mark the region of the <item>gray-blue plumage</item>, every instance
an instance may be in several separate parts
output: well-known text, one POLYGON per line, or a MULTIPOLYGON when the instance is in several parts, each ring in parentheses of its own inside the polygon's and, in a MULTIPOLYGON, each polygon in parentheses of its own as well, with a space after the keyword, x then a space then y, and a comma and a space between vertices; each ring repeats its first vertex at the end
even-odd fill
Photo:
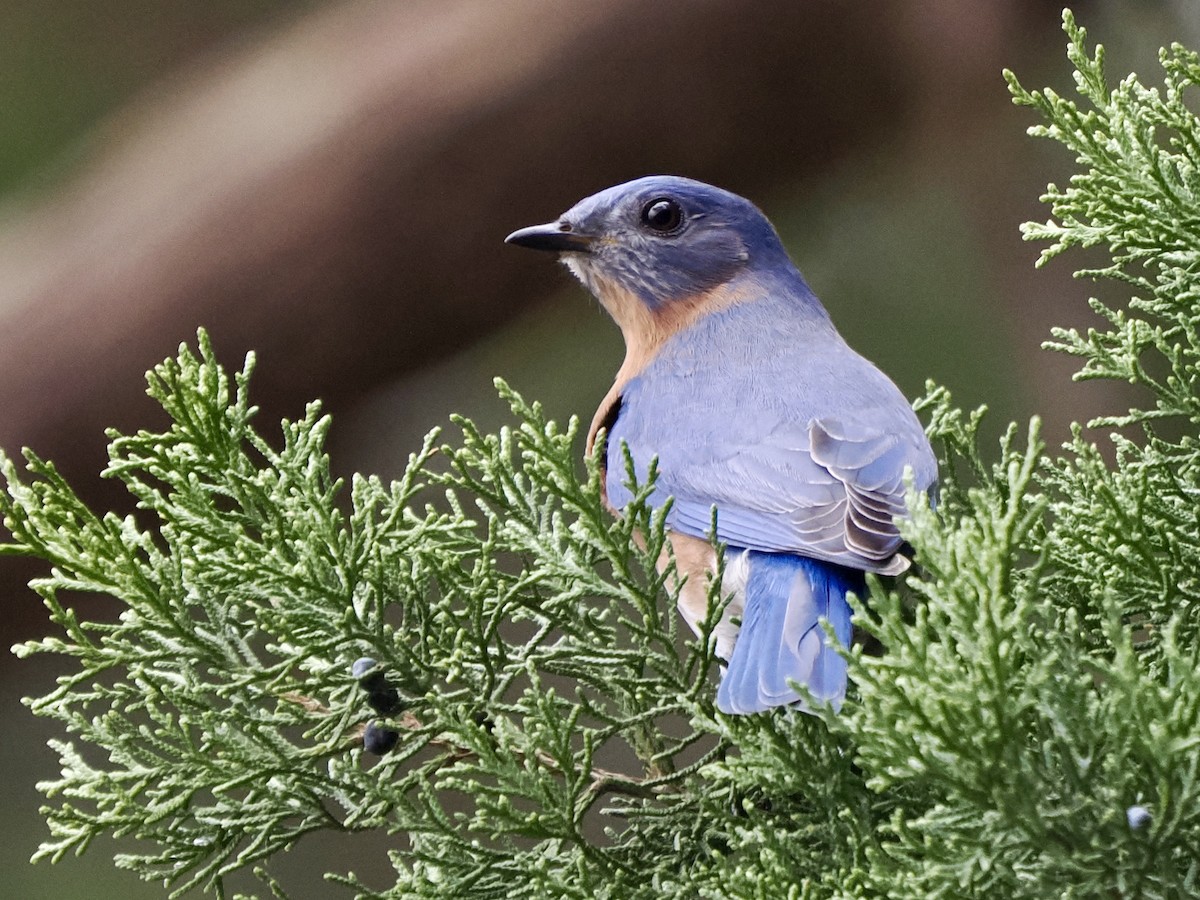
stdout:
MULTIPOLYGON (((654 175, 612 188, 581 201, 556 222, 515 232, 510 242, 556 251, 613 316, 625 336, 627 358, 592 426, 608 428, 606 489, 611 505, 619 511, 630 501, 622 455, 626 447, 642 480, 652 459, 659 460, 655 505, 674 499, 667 521, 676 551, 687 551, 691 568, 681 566, 690 581, 712 571, 712 555, 695 551, 695 541, 709 538, 714 505, 717 510, 716 537, 738 555, 738 578, 725 580, 742 615, 739 634, 731 621, 717 636, 717 650, 728 662, 717 703, 725 712, 750 713, 800 699, 788 681, 805 685, 812 696, 838 706, 845 694, 846 669, 817 620, 827 618, 841 644, 849 641, 851 616, 845 592, 862 590, 862 572, 897 573, 907 566, 895 520, 905 515, 905 472, 918 492, 933 489, 937 467, 927 439, 908 402, 886 376, 847 346, 787 255, 768 219, 746 199, 689 179, 654 175)), ((703 614, 695 593, 681 597, 681 609, 694 627, 703 614)))
POLYGON ((706 317, 668 339, 648 366, 624 387, 619 414, 609 432, 608 493, 613 506, 621 508, 630 500, 618 449, 627 444, 643 479, 651 457, 659 457, 659 491, 676 499, 667 525, 700 538, 709 532, 712 505, 718 506, 718 538, 738 546, 797 553, 871 571, 890 571, 901 541, 892 519, 905 513, 903 473, 910 466, 917 489, 929 489, 937 467, 918 421, 900 392, 879 370, 847 347, 825 316, 809 308, 815 302, 797 273, 793 285, 781 284, 755 303, 740 304, 706 317))

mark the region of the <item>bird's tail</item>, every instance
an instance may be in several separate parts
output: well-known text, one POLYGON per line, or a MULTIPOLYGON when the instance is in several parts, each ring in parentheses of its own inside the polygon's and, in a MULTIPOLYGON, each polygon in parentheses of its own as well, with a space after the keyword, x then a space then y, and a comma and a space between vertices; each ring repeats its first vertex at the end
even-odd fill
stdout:
POLYGON ((846 599, 847 591, 862 592, 865 582, 862 572, 820 561, 789 554, 746 551, 747 575, 744 590, 744 609, 740 631, 717 695, 717 706, 723 713, 746 714, 801 701, 801 696, 789 685, 789 681, 805 686, 815 700, 827 702, 838 711, 846 694, 847 674, 846 660, 832 648, 818 619, 827 619, 839 643, 848 647, 851 637, 851 609, 846 599))

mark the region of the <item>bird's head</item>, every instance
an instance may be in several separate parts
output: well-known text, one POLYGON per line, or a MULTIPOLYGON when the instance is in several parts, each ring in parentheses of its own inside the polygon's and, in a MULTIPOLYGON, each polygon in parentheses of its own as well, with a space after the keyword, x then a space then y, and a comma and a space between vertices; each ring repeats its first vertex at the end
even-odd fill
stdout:
POLYGON ((767 273, 781 266, 791 270, 791 265, 772 225, 758 208, 739 195, 690 179, 671 176, 649 176, 615 186, 580 201, 554 222, 521 229, 507 236, 507 243, 560 253, 562 260, 607 309, 627 335, 643 330, 673 331, 698 311, 738 300, 734 283, 741 276, 767 273))

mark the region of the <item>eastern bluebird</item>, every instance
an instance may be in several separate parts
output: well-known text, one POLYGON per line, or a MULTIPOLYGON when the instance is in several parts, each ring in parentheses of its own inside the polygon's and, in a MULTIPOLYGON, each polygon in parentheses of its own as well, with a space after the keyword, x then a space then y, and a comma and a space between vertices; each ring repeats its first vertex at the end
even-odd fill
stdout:
POLYGON ((640 480, 658 457, 655 508, 674 498, 666 520, 682 586, 678 607, 694 631, 707 614, 707 578, 715 571, 716 553, 709 541, 716 506, 715 538, 727 545, 723 589, 733 595, 714 634, 717 654, 726 664, 716 703, 725 713, 749 713, 806 700, 789 682, 804 686, 813 699, 840 708, 846 692, 846 660, 832 648, 819 620, 825 618, 842 646, 852 639, 847 591, 863 592, 866 572, 897 574, 908 566, 894 519, 905 515, 905 471, 918 491, 932 490, 937 464, 923 430, 904 396, 880 370, 849 348, 788 256, 770 222, 751 202, 726 191, 682 177, 650 176, 622 184, 584 199, 552 223, 520 229, 507 237, 509 244, 556 252, 616 321, 626 342, 626 357, 590 426, 588 453, 601 427, 607 430, 605 487, 609 504, 619 512, 629 501, 622 447, 627 447, 640 480))

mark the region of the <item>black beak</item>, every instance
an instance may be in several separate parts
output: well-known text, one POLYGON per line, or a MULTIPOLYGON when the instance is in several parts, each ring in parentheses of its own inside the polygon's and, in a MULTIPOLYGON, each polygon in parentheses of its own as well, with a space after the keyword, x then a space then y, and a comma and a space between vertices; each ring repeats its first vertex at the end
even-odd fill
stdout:
POLYGON ((561 222, 554 222, 519 229, 506 237, 504 242, 527 248, 555 252, 589 252, 595 240, 592 236, 573 232, 569 224, 561 222))

